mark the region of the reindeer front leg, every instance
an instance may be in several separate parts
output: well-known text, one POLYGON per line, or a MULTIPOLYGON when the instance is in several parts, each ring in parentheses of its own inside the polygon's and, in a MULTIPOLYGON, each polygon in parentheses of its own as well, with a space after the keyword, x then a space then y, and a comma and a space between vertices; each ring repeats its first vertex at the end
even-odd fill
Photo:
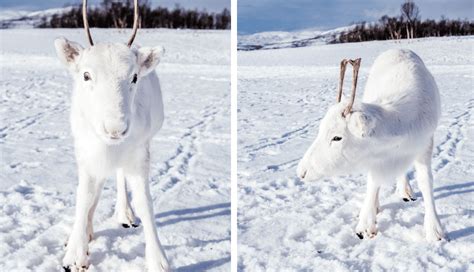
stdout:
POLYGON ((140 158, 138 162, 129 164, 134 166, 125 168, 125 175, 131 188, 133 198, 133 202, 136 213, 141 220, 143 226, 146 244, 146 257, 148 269, 150 271, 170 271, 169 264, 164 251, 158 237, 157 230, 156 230, 152 199, 149 188, 148 174, 149 170, 149 157, 148 148, 146 148, 145 153, 138 156, 140 158))
POLYGON ((367 193, 361 210, 359 216, 359 221, 356 227, 356 235, 361 239, 368 237, 372 238, 377 234, 376 221, 376 217, 377 211, 379 207, 378 193, 380 188, 380 183, 376 179, 373 174, 374 173, 369 173, 368 177, 367 188, 367 193))
POLYGON ((83 269, 88 269, 89 264, 87 256, 88 254, 88 244, 90 237, 88 232, 92 230, 91 222, 88 221, 93 217, 90 214, 95 206, 98 197, 103 184, 103 180, 97 180, 89 175, 81 169, 79 169, 79 181, 76 198, 76 209, 75 220, 72 232, 68 240, 67 245, 66 253, 63 259, 63 266, 66 272, 67 271, 83 269))
POLYGON ((92 241, 93 237, 93 219, 96 208, 100 197, 102 188, 104 181, 104 180, 101 181, 96 183, 97 187, 96 188, 94 197, 92 205, 89 210, 88 215, 87 232, 87 236, 89 240, 89 242, 92 241))

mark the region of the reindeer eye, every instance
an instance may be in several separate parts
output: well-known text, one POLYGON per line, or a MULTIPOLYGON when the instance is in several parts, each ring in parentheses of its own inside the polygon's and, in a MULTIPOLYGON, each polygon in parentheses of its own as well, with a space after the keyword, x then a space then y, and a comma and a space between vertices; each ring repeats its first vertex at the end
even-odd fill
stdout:
POLYGON ((132 81, 132 82, 134 85, 137 81, 137 74, 134 74, 132 81))
POLYGON ((336 136, 334 136, 332 140, 333 141, 341 141, 342 139, 342 137, 336 136))
POLYGON ((84 76, 84 81, 89 81, 91 78, 89 73, 87 72, 85 72, 83 76, 84 76))

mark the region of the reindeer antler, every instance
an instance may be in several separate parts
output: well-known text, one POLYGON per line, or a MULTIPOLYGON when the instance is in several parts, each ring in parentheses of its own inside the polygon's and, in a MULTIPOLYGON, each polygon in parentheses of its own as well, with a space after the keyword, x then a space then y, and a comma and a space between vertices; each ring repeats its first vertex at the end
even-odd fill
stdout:
POLYGON ((340 64, 340 74, 339 89, 337 99, 337 103, 339 103, 340 102, 342 97, 343 85, 346 68, 346 66, 348 61, 347 59, 343 59, 340 64))
POLYGON ((83 15, 83 22, 87 37, 90 44, 92 47, 94 44, 91 35, 87 18, 87 0, 83 0, 83 9, 82 7, 83 15))
MULTIPOLYGON (((134 17, 133 30, 132 35, 127 44, 129 48, 132 44, 134 40, 138 30, 139 20, 139 11, 138 0, 134 0, 134 17)), ((91 46, 95 45, 94 44, 91 35, 88 22, 87 15, 87 0, 83 0, 83 6, 82 10, 83 12, 83 16, 84 28, 86 32, 87 38, 91 46)))
POLYGON ((353 67, 353 81, 351 99, 349 103, 342 114, 345 118, 350 112, 354 103, 356 92, 359 68, 360 68, 361 58, 360 58, 352 60, 348 59, 344 59, 341 61, 340 68, 340 74, 339 89, 337 99, 337 103, 341 102, 343 87, 344 77, 347 63, 350 63, 353 67))
POLYGON ((138 0, 134 0, 134 18, 133 31, 132 35, 129 40, 127 45, 129 46, 127 47, 131 47, 132 44, 135 38, 136 34, 138 30, 139 18, 139 13, 138 0))

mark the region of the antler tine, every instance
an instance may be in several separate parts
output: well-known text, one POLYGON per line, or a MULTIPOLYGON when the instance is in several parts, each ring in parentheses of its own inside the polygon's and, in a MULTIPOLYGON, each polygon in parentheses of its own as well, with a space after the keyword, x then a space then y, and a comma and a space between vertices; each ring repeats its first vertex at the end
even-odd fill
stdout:
POLYGON ((138 0, 134 0, 134 16, 133 31, 132 35, 128 42, 128 47, 132 47, 131 46, 134 40, 137 33, 139 20, 139 13, 138 0))
POLYGON ((358 77, 358 74, 361 62, 361 58, 357 58, 359 59, 351 60, 349 62, 353 67, 353 79, 352 90, 351 99, 343 114, 343 116, 347 116, 350 113, 355 100, 358 77))
POLYGON ((86 32, 87 37, 90 44, 92 47, 94 44, 91 35, 88 22, 87 15, 87 0, 83 0, 83 9, 82 7, 83 15, 83 20, 84 28, 86 32))
POLYGON ((342 96, 343 84, 345 74, 346 66, 348 61, 349 60, 345 59, 341 61, 340 66, 340 77, 339 86, 339 90, 337 98, 337 102, 338 104, 341 100, 342 96))

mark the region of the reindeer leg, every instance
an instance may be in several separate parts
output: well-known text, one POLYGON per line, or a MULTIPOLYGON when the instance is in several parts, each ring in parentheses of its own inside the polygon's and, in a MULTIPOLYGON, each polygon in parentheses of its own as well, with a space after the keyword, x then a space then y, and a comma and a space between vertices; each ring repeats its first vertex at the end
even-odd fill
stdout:
POLYGON ((115 215, 119 224, 125 228, 130 228, 130 226, 137 227, 139 226, 134 213, 130 205, 127 194, 126 186, 126 182, 123 170, 122 168, 118 168, 116 176, 117 180, 117 197, 115 209, 115 215))
POLYGON ((421 154, 418 157, 415 161, 415 167, 418 185, 423 196, 423 200, 425 207, 424 228, 425 226, 426 237, 428 241, 436 241, 445 238, 444 232, 439 219, 435 206, 434 198, 433 193, 433 179, 431 167, 431 160, 433 145, 433 139, 431 139, 431 142, 427 149, 421 154))
POLYGON ((377 234, 376 221, 376 216, 378 208, 378 197, 380 185, 379 181, 374 177, 373 173, 369 173, 368 178, 367 188, 367 192, 359 217, 359 221, 356 227, 356 235, 361 239, 368 237, 372 238, 377 234))
POLYGON ((128 183, 131 188, 133 196, 133 201, 135 208, 137 214, 141 220, 144 232, 146 244, 146 258, 149 271, 170 271, 169 264, 164 251, 158 237, 153 209, 153 203, 149 188, 148 174, 149 170, 149 159, 148 146, 142 154, 134 154, 135 160, 124 170, 128 183))
POLYGON ((88 254, 88 248, 89 236, 88 238, 89 216, 90 212, 94 213, 92 209, 103 185, 104 181, 93 178, 84 171, 79 168, 79 183, 76 198, 76 209, 75 220, 72 232, 69 238, 67 245, 65 257, 63 259, 63 266, 66 271, 71 271, 71 268, 78 270, 88 268, 89 264, 87 256, 88 254))
POLYGON ((403 175, 397 178, 397 192, 400 196, 405 202, 414 201, 416 200, 416 197, 415 197, 411 186, 410 185, 407 177, 406 174, 403 174, 403 175))

